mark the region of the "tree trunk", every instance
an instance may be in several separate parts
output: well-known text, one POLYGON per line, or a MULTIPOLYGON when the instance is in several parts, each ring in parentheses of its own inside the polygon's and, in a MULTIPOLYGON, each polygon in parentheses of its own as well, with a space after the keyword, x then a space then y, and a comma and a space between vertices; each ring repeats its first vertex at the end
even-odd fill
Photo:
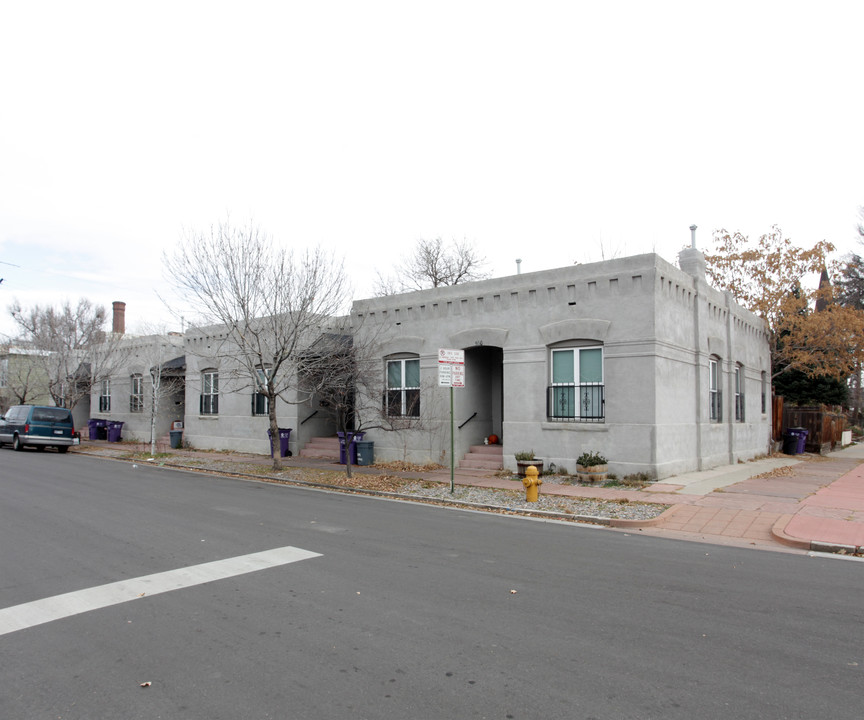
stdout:
POLYGON ((278 423, 276 413, 276 396, 272 389, 268 388, 268 398, 270 429, 270 436, 272 459, 272 467, 274 471, 278 471, 282 469, 281 458, 281 446, 278 423))

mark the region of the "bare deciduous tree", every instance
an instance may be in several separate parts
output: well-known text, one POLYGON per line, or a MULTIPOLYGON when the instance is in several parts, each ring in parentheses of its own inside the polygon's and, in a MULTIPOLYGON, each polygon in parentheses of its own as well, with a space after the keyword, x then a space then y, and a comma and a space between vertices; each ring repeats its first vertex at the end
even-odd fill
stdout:
POLYGON ((133 387, 130 399, 130 410, 135 411, 147 410, 150 430, 150 455, 156 456, 157 422, 166 402, 184 388, 183 378, 178 369, 169 367, 169 363, 184 353, 179 337, 174 340, 164 329, 148 328, 145 336, 132 339, 135 346, 130 352, 134 354, 138 367, 144 371, 138 378, 142 384, 140 388, 133 387), (146 373, 147 384, 143 381, 146 373), (134 391, 140 389, 140 395, 134 391))
POLYGON ((303 389, 308 397, 318 403, 319 409, 331 417, 345 439, 346 475, 352 478, 350 444, 356 434, 374 429, 389 431, 402 431, 425 428, 419 405, 412 407, 403 415, 389 415, 385 410, 382 359, 381 326, 374 329, 363 327, 363 321, 355 315, 335 321, 304 354, 302 370, 303 389))
MULTIPOLYGON (((225 337, 217 353, 232 361, 242 375, 241 380, 267 398, 271 436, 275 443, 278 437, 277 398, 293 403, 289 391, 298 387, 298 365, 303 352, 320 334, 320 328, 347 305, 348 289, 342 263, 320 249, 306 251, 298 254, 278 245, 252 222, 240 228, 225 221, 205 231, 187 233, 173 254, 164 257, 167 275, 203 323, 223 326, 225 337)), ((281 468, 279 453, 273 452, 273 468, 281 468)))
POLYGON ((82 298, 73 306, 68 300, 59 307, 35 305, 24 309, 17 300, 9 307, 9 311, 18 328, 21 341, 33 351, 30 357, 43 375, 51 398, 57 406, 73 408, 85 397, 89 396, 92 386, 110 375, 119 358, 122 336, 104 332, 107 316, 104 307, 82 298))
POLYGON ((411 254, 396 267, 392 276, 384 277, 379 273, 374 291, 381 295, 389 295, 447 285, 453 285, 485 278, 490 275, 483 269, 486 263, 485 258, 479 256, 475 248, 466 241, 454 241, 447 245, 439 238, 432 240, 418 240, 411 254))

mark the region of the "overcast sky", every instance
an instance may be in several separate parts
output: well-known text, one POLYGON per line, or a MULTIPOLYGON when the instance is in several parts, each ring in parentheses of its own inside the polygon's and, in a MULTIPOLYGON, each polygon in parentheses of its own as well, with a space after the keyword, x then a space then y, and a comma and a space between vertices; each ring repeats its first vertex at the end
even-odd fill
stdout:
POLYGON ((87 297, 97 302, 127 301, 127 329, 170 319, 157 294, 170 298, 162 272, 162 251, 178 242, 184 229, 204 228, 226 217, 255 221, 280 242, 297 247, 320 244, 345 256, 356 297, 369 297, 377 270, 385 273, 420 237, 473 242, 495 276, 514 274, 518 257, 524 272, 652 251, 673 262, 697 223, 699 246, 708 248, 713 230, 722 227, 758 236, 775 224, 804 247, 826 238, 844 251, 856 248, 855 222, 864 198, 863 2, 542 2, 289 2, 4 2, 0 14, 0 286, 0 333, 13 331, 6 307, 15 297, 26 305, 87 297))

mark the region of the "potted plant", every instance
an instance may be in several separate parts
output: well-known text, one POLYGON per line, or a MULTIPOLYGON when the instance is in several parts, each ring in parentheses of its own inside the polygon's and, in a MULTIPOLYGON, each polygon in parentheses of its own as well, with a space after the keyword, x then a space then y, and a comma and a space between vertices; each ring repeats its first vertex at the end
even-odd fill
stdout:
POLYGON ((541 475, 543 471, 543 460, 535 457, 533 449, 532 451, 523 451, 515 453, 514 456, 516 460, 517 468, 519 477, 525 477, 525 470, 531 465, 535 466, 541 475))
POLYGON ((598 480, 605 480, 608 469, 608 461, 604 456, 597 452, 583 452, 577 459, 577 476, 580 481, 589 482, 594 482, 598 480))

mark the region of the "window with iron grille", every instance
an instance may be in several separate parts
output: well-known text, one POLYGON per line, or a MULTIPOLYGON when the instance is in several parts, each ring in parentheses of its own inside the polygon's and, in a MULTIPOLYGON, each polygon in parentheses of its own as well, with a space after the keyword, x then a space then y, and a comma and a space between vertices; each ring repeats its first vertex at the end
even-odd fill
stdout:
POLYGON ((144 406, 143 383, 143 377, 139 374, 135 374, 130 377, 130 383, 131 387, 130 394, 130 412, 142 412, 144 406))
POLYGON ((602 346, 581 347, 556 349, 551 350, 551 383, 547 390, 547 418, 558 421, 604 422, 605 418, 605 393, 602 346))
POLYGON ((712 357, 709 361, 709 402, 710 420, 714 422, 722 422, 722 392, 719 384, 720 380, 719 363, 719 359, 712 357))
POLYGON ((205 415, 213 415, 218 414, 219 386, 219 375, 217 370, 206 370, 202 372, 202 391, 200 397, 200 414, 205 415))
POLYGON ((385 408, 387 416, 420 417, 420 375, 419 358, 401 358, 387 361, 387 389, 385 395, 385 408))
POLYGON ((110 379, 102 379, 101 384, 99 402, 99 411, 105 413, 110 412, 111 408, 111 396, 110 379))

